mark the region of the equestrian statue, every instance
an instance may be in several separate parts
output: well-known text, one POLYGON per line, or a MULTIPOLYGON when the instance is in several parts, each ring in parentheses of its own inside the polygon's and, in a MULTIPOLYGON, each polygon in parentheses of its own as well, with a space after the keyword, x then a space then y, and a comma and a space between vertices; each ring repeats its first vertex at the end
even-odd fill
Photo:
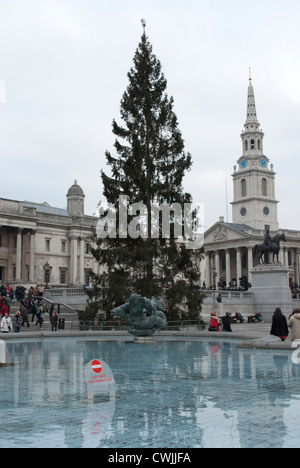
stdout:
POLYGON ((264 244, 257 244, 254 248, 254 252, 258 251, 259 257, 259 264, 269 264, 269 254, 272 253, 273 255, 273 263, 275 263, 275 258, 277 259, 277 263, 281 263, 279 261, 280 241, 286 242, 286 238, 284 234, 277 234, 272 240, 268 229, 266 232, 264 238, 264 244))

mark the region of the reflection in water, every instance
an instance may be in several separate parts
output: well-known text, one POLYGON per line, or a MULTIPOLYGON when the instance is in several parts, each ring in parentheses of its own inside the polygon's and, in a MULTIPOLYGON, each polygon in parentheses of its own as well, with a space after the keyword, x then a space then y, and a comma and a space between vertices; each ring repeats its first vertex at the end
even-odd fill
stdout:
POLYGON ((8 342, 6 352, 7 362, 13 362, 16 366, 0 369, 0 399, 1 422, 0 447, 159 447, 163 448, 220 447, 273 447, 300 446, 300 424, 297 418, 300 407, 300 393, 299 388, 300 366, 292 363, 291 352, 244 350, 235 348, 235 343, 219 340, 210 340, 181 342, 157 340, 153 343, 137 344, 118 341, 105 342, 69 338, 17 343, 8 342), (99 359, 104 367, 102 376, 111 372, 113 388, 90 388, 91 378, 84 372, 93 359, 99 359))

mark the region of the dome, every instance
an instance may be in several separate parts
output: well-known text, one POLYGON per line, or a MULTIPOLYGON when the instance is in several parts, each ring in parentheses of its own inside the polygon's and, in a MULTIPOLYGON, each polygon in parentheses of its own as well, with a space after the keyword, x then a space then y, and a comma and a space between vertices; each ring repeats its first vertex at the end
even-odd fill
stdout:
POLYGON ((76 180, 75 180, 74 184, 71 186, 67 194, 67 197, 74 196, 85 197, 84 193, 82 189, 78 184, 76 180))

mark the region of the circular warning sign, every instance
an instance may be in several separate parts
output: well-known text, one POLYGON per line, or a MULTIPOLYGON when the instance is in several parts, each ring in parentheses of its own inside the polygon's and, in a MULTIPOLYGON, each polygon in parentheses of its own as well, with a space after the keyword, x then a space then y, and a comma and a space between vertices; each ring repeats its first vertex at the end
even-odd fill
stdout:
POLYGON ((97 374, 100 374, 101 373, 103 368, 102 369, 102 365, 100 361, 98 360, 93 360, 91 363, 92 370, 97 374))

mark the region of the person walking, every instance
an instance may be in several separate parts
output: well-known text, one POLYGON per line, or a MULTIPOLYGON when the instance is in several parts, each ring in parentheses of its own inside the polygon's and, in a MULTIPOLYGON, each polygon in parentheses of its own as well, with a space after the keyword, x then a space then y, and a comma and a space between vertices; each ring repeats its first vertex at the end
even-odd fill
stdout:
POLYGON ((58 315, 56 311, 54 311, 52 316, 51 318, 52 332, 57 331, 58 319, 58 315))
POLYGON ((7 333, 11 332, 12 328, 12 323, 11 318, 10 318, 8 313, 2 318, 1 323, 1 332, 3 333, 7 333))
POLYGON ((292 330, 291 335, 291 341, 300 340, 300 309, 295 309, 290 317, 288 324, 288 328, 289 326, 292 330))
POLYGON ((40 325, 40 329, 42 329, 44 318, 44 308, 42 304, 38 309, 37 314, 36 312, 37 318, 37 320, 35 326, 40 325))
POLYGON ((14 317, 13 316, 12 325, 15 333, 19 333, 22 323, 22 318, 20 312, 21 311, 17 311, 14 317))
POLYGON ((26 323, 27 324, 27 328, 30 328, 29 316, 28 315, 28 310, 25 306, 21 305, 20 308, 21 315, 22 319, 22 327, 24 327, 26 323))
POLYGON ((279 337, 284 342, 289 334, 289 332, 286 318, 282 313, 282 312, 280 308, 276 308, 273 315, 272 321, 272 325, 271 329, 270 334, 279 337))

